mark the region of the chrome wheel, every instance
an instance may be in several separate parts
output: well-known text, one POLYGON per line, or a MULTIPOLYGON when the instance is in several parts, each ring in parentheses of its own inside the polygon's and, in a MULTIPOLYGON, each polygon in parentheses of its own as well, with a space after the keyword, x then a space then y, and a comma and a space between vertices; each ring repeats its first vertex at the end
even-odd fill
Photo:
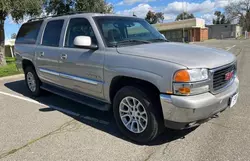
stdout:
POLYGON ((31 72, 28 72, 27 75, 27 84, 29 88, 32 92, 35 92, 36 90, 36 82, 34 76, 31 72))
POLYGON ((141 102, 137 99, 133 97, 130 96, 123 98, 122 101, 121 100, 119 107, 120 118, 126 128, 130 131, 134 133, 141 133, 146 129, 148 122, 148 117, 145 109, 141 102))

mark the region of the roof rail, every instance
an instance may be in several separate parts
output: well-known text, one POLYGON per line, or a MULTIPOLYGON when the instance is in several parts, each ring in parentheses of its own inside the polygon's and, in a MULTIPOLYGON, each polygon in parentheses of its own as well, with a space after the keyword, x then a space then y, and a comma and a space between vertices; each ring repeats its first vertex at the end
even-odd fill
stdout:
POLYGON ((42 20, 48 17, 42 17, 40 18, 32 18, 27 21, 27 22, 31 22, 37 20, 42 20))
MULTIPOLYGON (((46 18, 53 17, 57 17, 69 15, 79 14, 86 13, 90 13, 92 12, 78 11, 74 11, 72 12, 73 11, 65 13, 64 14, 54 15, 48 16, 37 18, 32 18, 27 21, 28 22, 34 21, 37 20, 42 20, 46 18)), ((103 12, 99 12, 102 14, 103 14, 103 12)))

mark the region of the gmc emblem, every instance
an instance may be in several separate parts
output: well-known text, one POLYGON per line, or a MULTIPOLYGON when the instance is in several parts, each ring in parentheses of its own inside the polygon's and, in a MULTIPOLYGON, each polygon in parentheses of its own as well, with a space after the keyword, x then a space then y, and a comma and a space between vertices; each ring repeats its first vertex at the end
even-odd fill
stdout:
POLYGON ((225 80, 229 80, 233 77, 234 73, 234 71, 232 71, 225 74, 225 80))

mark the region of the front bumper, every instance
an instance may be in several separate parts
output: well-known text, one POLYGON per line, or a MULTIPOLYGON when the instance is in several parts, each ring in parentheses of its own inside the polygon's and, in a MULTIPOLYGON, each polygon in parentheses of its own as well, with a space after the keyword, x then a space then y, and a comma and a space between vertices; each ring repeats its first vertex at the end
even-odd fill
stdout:
POLYGON ((238 92, 239 82, 238 78, 236 77, 231 85, 224 91, 218 94, 214 95, 211 93, 207 93, 191 96, 182 96, 162 94, 160 96, 161 104, 166 127, 177 129, 182 129, 191 127, 196 125, 212 117, 216 114, 226 109, 229 105, 229 101, 232 96, 238 92))

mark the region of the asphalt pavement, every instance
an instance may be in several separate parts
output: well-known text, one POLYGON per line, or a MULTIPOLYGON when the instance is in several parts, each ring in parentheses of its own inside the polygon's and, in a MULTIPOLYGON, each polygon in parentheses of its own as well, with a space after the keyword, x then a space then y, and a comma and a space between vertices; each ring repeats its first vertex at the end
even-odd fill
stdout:
POLYGON ((34 98, 29 94, 25 85, 22 75, 0 79, 0 160, 17 161, 53 161, 58 160, 91 161, 95 160, 126 161, 132 160, 139 161, 156 161, 156 160, 169 161, 250 161, 250 86, 248 85, 250 78, 250 40, 211 40, 204 42, 194 44, 210 47, 214 47, 229 51, 237 55, 238 63, 238 74, 240 81, 240 94, 238 102, 233 108, 227 110, 220 114, 218 118, 213 119, 196 128, 179 131, 167 129, 157 140, 147 145, 139 145, 131 142, 124 137, 118 130, 111 112, 102 112, 66 99, 50 93, 45 93, 43 97, 34 98))

